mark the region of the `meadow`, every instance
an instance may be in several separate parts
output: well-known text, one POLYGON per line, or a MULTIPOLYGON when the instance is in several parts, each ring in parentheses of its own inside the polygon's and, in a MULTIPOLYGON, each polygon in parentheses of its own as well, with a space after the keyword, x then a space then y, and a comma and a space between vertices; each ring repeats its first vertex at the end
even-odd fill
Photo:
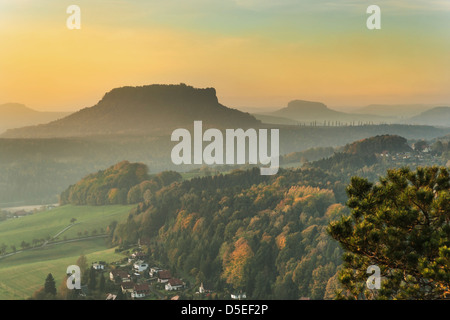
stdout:
POLYGON ((27 299, 38 289, 43 286, 46 277, 50 272, 54 276, 57 288, 62 284, 68 266, 75 264, 81 254, 85 255, 89 263, 102 260, 108 262, 120 260, 123 256, 115 252, 114 248, 108 248, 105 238, 89 238, 81 239, 87 235, 91 236, 94 230, 105 230, 110 223, 115 220, 119 222, 126 218, 129 211, 133 206, 74 206, 68 205, 20 218, 0 222, 0 243, 8 246, 8 253, 11 253, 10 245, 16 245, 18 252, 12 255, 0 257, 0 300, 16 300, 27 299), (73 239, 77 241, 64 243, 55 242, 21 251, 20 245, 21 241, 31 242, 35 239, 45 238, 49 236, 53 236, 68 226, 72 218, 76 219, 74 225, 59 236, 56 240, 73 239))
POLYGON ((75 224, 59 236, 59 240, 79 238, 81 236, 92 235, 95 229, 97 234, 104 232, 109 224, 113 221, 120 221, 126 218, 133 205, 89 206, 79 206, 67 205, 20 218, 12 219, 0 222, 0 245, 7 245, 6 251, 11 252, 11 246, 13 245, 20 251, 22 240, 32 245, 35 239, 39 240, 52 238, 62 230, 70 225, 72 219, 76 219, 75 224))
POLYGON ((0 300, 20 300, 29 298, 37 290, 44 285, 45 279, 50 272, 54 276, 57 289, 63 283, 68 265, 74 265, 81 254, 85 255, 89 264, 93 262, 102 260, 109 263, 124 258, 119 253, 115 253, 115 248, 106 248, 105 239, 97 238, 62 244, 52 245, 22 252, 0 260, 0 300))

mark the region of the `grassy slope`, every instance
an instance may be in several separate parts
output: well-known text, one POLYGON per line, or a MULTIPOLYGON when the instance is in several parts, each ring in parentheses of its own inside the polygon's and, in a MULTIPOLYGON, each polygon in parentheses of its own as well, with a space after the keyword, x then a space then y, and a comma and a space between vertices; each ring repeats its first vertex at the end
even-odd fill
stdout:
POLYGON ((27 299, 38 289, 43 286, 46 277, 50 272, 54 276, 57 288, 59 288, 63 280, 68 266, 75 264, 79 256, 82 254, 86 255, 88 263, 101 260, 108 262, 119 260, 122 256, 115 253, 113 248, 106 248, 104 239, 93 239, 64 244, 60 244, 20 253, 16 255, 0 260, 0 300, 10 300, 27 299))
POLYGON ((105 230, 111 221, 115 220, 119 221, 125 219, 130 209, 134 206, 76 206, 69 205, 17 219, 13 219, 0 222, 0 244, 4 244, 8 246, 7 251, 11 251, 10 245, 15 245, 18 251, 21 249, 20 245, 23 240, 31 244, 33 239, 45 239, 49 236, 53 236, 70 224, 71 218, 76 218, 77 220, 75 225, 59 236, 60 241, 65 237, 68 239, 78 238, 78 232, 83 232, 88 231, 89 235, 96 229, 100 233, 101 227, 105 230))
MULTIPOLYGON (((48 273, 52 273, 59 288, 68 266, 74 264, 81 254, 85 254, 90 262, 101 260, 106 261, 114 261, 120 259, 120 255, 114 253, 114 249, 108 249, 105 244, 105 239, 100 238, 55 245, 49 245, 43 248, 36 248, 32 250, 27 250, 5 258, 0 258, 0 299, 25 299, 31 296, 33 292, 42 286, 48 273)), ((9 253, 11 250, 9 246, 13 244, 20 250, 20 243, 24 240, 31 243, 34 238, 45 238, 49 235, 53 236, 70 224, 70 218, 76 218, 78 223, 58 237, 61 241, 65 237, 69 239, 78 238, 78 232, 88 231, 89 236, 93 230, 106 229, 110 222, 114 220, 120 221, 127 218, 129 210, 134 206, 72 206, 68 205, 48 211, 17 219, 0 222, 0 244, 7 244, 9 253)))

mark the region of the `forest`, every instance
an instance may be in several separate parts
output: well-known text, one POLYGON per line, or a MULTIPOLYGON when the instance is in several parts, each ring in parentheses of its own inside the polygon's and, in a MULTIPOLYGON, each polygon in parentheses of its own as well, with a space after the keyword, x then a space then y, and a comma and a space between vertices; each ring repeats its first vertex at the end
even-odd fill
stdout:
MULTIPOLYGON (((180 174, 173 171, 166 171, 152 176, 144 164, 125 161, 87 176, 76 184, 71 186, 61 194, 61 203, 101 205, 119 203, 138 204, 130 212, 126 221, 109 226, 108 231, 111 245, 125 248, 138 242, 147 244, 151 259, 167 266, 174 273, 190 279, 197 285, 203 283, 217 292, 226 293, 242 291, 254 299, 332 299, 340 285, 339 281, 343 263, 344 248, 329 236, 329 227, 332 223, 350 215, 351 208, 348 204, 348 186, 356 172, 377 179, 384 174, 386 165, 379 157, 380 152, 393 154, 414 152, 402 136, 381 135, 351 143, 336 149, 333 156, 315 161, 307 162, 302 167, 281 169, 276 176, 261 176, 258 168, 236 169, 227 174, 217 173, 212 175, 183 180, 180 174)), ((448 146, 447 141, 437 141, 431 148, 436 156, 444 156, 448 146)), ((300 155, 330 154, 330 150, 317 148, 300 155)), ((290 159, 299 160, 299 154, 292 154, 290 159)))
POLYGON ((88 175, 75 184, 70 186, 60 194, 60 205, 70 204, 77 205, 103 205, 126 204, 134 204, 144 200, 150 198, 151 194, 175 181, 183 179, 179 173, 172 171, 164 171, 152 176, 149 175, 147 166, 141 163, 131 163, 128 161, 121 161, 115 165, 103 170, 88 175))
POLYGON ((232 292, 242 290, 255 299, 296 299, 303 296, 319 299, 332 294, 333 285, 327 281, 336 274, 342 252, 337 243, 330 241, 325 229, 330 221, 347 212, 345 206, 337 201, 333 190, 341 185, 332 177, 317 169, 297 170, 283 170, 275 177, 265 177, 260 175, 257 168, 244 171, 238 170, 226 175, 198 178, 174 183, 159 190, 131 211, 126 222, 117 225, 114 230, 110 230, 112 243, 124 247, 138 241, 149 244, 152 258, 170 267, 171 272, 186 275, 206 284, 217 292, 232 292))

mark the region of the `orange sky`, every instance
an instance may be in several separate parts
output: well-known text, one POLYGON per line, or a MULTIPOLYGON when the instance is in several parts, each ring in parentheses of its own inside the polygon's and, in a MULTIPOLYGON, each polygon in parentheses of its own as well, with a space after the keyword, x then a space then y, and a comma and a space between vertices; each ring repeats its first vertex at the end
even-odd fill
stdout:
POLYGON ((340 6, 332 6, 329 1, 304 1, 282 0, 275 5, 266 0, 221 0, 122 1, 76 1, 81 9, 81 30, 68 30, 66 25, 68 1, 42 1, 22 0, 12 1, 0 0, 0 103, 19 102, 38 110, 76 110, 94 105, 108 91, 115 87, 159 83, 184 83, 198 87, 215 87, 220 102, 230 107, 284 107, 290 100, 299 99, 320 101, 330 106, 365 105, 376 103, 450 103, 450 8, 446 1, 379 1, 382 12, 382 30, 369 31, 366 27, 366 6, 357 1, 343 0, 340 6))

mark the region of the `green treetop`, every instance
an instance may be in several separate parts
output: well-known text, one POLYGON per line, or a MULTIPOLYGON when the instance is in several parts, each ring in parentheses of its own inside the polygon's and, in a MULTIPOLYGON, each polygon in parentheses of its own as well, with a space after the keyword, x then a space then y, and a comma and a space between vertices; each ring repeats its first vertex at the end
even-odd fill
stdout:
POLYGON ((328 233, 340 243, 345 251, 343 258, 343 267, 339 278, 342 289, 338 293, 337 298, 359 299, 450 299, 450 185, 448 168, 426 167, 412 171, 407 168, 388 170, 386 177, 382 177, 379 183, 373 184, 359 177, 353 177, 347 191, 349 199, 347 204, 352 210, 351 214, 329 224, 328 233), (368 289, 365 282, 369 277, 367 270, 370 265, 379 266, 381 273, 381 289, 368 289))

